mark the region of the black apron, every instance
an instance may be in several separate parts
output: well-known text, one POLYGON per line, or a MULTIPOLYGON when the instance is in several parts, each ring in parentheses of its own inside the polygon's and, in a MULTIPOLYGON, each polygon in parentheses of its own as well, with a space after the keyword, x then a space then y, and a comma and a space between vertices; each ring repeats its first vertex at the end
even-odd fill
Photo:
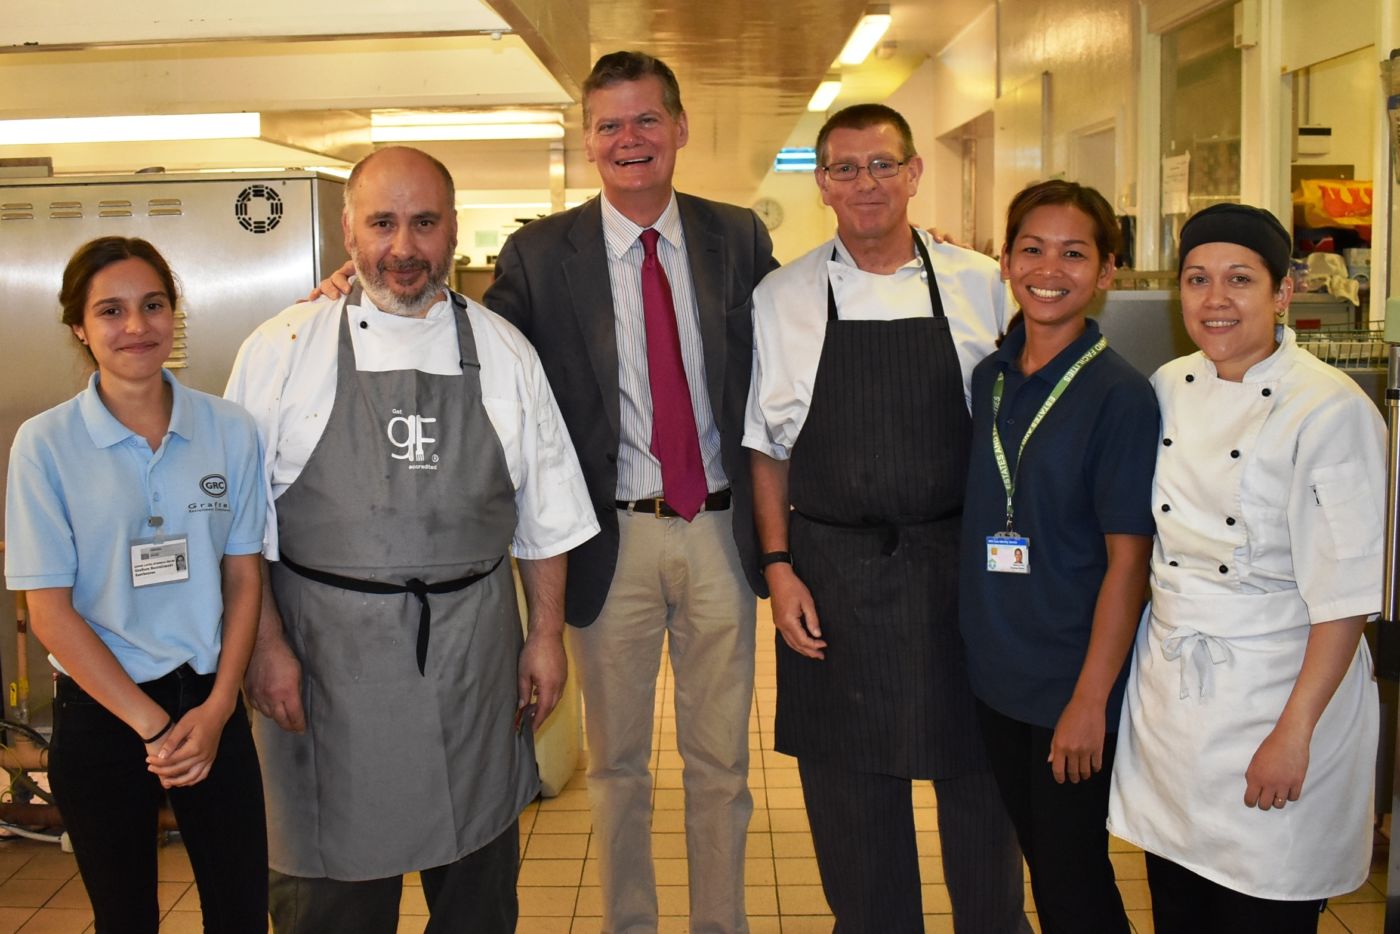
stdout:
POLYGON ((790 458, 790 546, 796 571, 812 593, 826 646, 824 661, 804 658, 777 638, 778 683, 775 746, 779 752, 849 765, 852 770, 912 778, 946 778, 986 769, 958 628, 957 597, 959 533, 971 434, 961 368, 928 253, 916 232, 913 237, 924 267, 934 316, 886 321, 841 321, 828 282, 828 321, 809 411, 790 458))
MULTIPOLYGON (((475 340, 464 307, 453 307, 462 365, 461 376, 408 371, 357 371, 346 310, 340 312, 335 398, 323 434, 300 475, 277 501, 280 548, 301 570, 281 561, 270 564, 271 582, 290 645, 302 663, 307 732, 290 734, 259 714, 254 721, 266 786, 271 868, 291 875, 352 880, 381 878, 449 863, 495 839, 539 789, 530 733, 515 731, 516 674, 522 634, 510 562, 502 560, 516 527, 515 495, 503 449, 483 405, 475 340), (425 605, 431 608, 431 638, 427 639, 425 605), (386 585, 376 593, 352 581, 386 585)), ((344 304, 360 304, 358 289, 344 304)))

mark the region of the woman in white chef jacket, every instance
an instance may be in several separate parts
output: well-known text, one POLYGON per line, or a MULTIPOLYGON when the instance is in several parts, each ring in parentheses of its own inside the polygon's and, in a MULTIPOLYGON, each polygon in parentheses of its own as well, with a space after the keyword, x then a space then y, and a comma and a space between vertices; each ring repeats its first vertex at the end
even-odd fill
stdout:
POLYGON ((1152 377, 1164 425, 1152 496, 1158 528, 1151 568, 1151 605, 1140 628, 1125 701, 1110 798, 1109 831, 1146 849, 1156 932, 1314 932, 1326 899, 1362 885, 1370 866, 1374 769, 1378 734, 1378 699, 1362 628, 1381 608, 1384 428, 1375 406, 1346 375, 1312 357, 1280 323, 1291 297, 1289 234, 1270 213, 1243 205, 1216 205, 1193 216, 1182 229, 1180 287, 1186 330, 1202 351, 1167 364, 1152 377))

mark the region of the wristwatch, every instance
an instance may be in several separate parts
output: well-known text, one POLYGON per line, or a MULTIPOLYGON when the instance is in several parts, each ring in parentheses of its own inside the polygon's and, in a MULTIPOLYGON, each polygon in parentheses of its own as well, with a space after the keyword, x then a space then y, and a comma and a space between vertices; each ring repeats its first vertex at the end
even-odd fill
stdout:
POLYGON ((759 557, 759 567, 761 571, 766 570, 770 565, 781 563, 792 564, 792 558, 790 552, 786 551, 774 551, 765 553, 759 557))

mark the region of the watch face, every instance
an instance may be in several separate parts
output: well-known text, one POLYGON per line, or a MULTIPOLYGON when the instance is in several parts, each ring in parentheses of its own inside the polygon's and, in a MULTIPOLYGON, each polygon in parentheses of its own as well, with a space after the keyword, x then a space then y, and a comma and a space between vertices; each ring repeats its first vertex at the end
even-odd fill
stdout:
POLYGON ((779 202, 770 197, 764 197, 755 202, 753 209, 768 230, 774 230, 782 223, 784 216, 783 210, 779 202))

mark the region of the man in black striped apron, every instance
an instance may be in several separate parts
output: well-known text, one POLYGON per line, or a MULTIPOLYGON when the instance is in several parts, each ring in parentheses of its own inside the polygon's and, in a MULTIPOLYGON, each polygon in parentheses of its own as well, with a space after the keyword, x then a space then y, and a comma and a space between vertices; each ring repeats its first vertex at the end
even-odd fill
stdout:
POLYGON ((932 242, 909 225, 907 208, 923 170, 907 124, 897 112, 879 105, 860 105, 834 114, 818 136, 817 182, 838 219, 838 238, 767 277, 755 293, 755 365, 744 444, 753 449, 755 512, 778 638, 777 751, 796 755, 823 885, 839 932, 916 932, 924 929, 910 780, 935 781, 944 870, 957 931, 1003 934, 1026 931, 1019 850, 985 761, 965 670, 956 612, 957 550, 971 427, 965 377, 994 344, 1006 305, 995 263, 971 252, 932 242))

